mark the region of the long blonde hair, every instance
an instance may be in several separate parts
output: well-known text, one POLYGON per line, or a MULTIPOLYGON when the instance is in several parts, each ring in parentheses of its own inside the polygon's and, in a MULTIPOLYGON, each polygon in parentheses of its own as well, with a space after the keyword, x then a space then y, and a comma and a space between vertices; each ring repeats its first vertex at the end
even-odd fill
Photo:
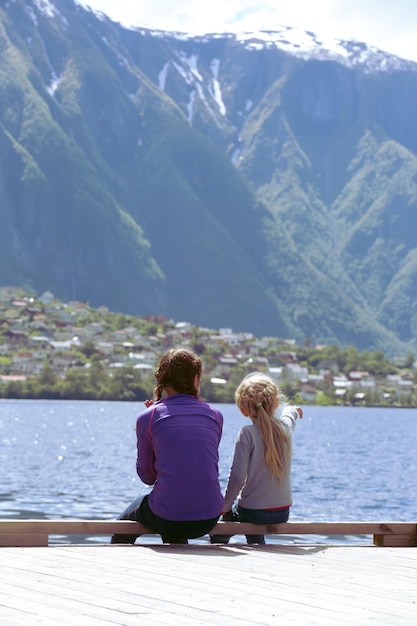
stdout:
POLYGON ((260 372, 255 372, 245 377, 235 391, 235 402, 243 414, 249 416, 258 427, 265 449, 265 461, 272 474, 280 480, 287 460, 291 453, 291 437, 280 420, 276 418, 275 412, 279 405, 281 400, 285 401, 278 387, 270 377, 260 372))

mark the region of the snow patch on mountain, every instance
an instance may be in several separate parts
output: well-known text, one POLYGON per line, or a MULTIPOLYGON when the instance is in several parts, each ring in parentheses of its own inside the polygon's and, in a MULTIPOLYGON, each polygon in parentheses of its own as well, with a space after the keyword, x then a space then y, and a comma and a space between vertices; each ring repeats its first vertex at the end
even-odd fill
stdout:
POLYGON ((53 4, 53 3, 48 0, 34 0, 34 5, 38 8, 39 12, 46 16, 47 17, 52 18, 59 14, 59 12, 53 4))
POLYGON ((158 80, 159 88, 163 91, 165 91, 165 86, 169 63, 167 61, 158 75, 158 80))
POLYGON ((136 28, 132 29, 147 35, 171 38, 180 41, 207 43, 214 39, 232 39, 247 49, 256 52, 262 50, 275 48, 294 56, 307 60, 311 59, 335 61, 349 67, 361 67, 366 73, 396 70, 417 70, 417 63, 410 60, 403 59, 362 42, 323 38, 310 31, 305 31, 291 27, 283 26, 274 31, 264 30, 240 33, 212 33, 201 35, 136 28))
POLYGON ((417 63, 403 59, 363 43, 355 41, 346 41, 338 39, 324 39, 319 37, 311 31, 304 31, 289 27, 282 27, 277 31, 259 31, 235 35, 236 40, 248 49, 257 50, 261 49, 276 48, 295 56, 305 59, 333 60, 351 67, 361 66, 364 70, 369 72, 417 68, 417 63))
POLYGON ((213 59, 210 65, 211 70, 213 75, 212 86, 209 85, 209 90, 213 98, 216 102, 219 108, 221 115, 226 116, 226 108, 223 101, 222 97, 220 84, 218 78, 219 67, 220 63, 219 59, 213 59))

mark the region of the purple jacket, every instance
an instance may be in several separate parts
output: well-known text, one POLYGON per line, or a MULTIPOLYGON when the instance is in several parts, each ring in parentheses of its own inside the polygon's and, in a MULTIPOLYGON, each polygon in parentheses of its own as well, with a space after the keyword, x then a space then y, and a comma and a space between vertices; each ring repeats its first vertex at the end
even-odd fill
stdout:
POLYGON ((141 480, 148 485, 154 485, 149 497, 149 504, 152 511, 162 518, 176 521, 212 519, 218 516, 222 511, 223 499, 220 487, 218 464, 219 459, 218 448, 222 434, 223 418, 222 414, 210 405, 193 396, 182 394, 175 394, 156 403, 139 415, 136 426, 137 440, 137 473, 141 480))

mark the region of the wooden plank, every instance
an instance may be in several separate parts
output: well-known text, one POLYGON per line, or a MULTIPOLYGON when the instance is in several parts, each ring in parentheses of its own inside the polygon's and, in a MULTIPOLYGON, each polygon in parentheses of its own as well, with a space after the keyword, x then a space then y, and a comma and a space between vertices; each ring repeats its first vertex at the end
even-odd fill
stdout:
POLYGON ((0 520, 0 535, 10 533, 45 534, 84 534, 88 535, 95 534, 103 534, 110 535, 114 533, 139 534, 154 534, 153 531, 136 522, 125 520, 68 520, 64 519, 56 520, 40 520, 0 520))
POLYGON ((4 534, 0 534, 0 546, 3 547, 48 547, 48 534, 42 533, 31 534, 19 533, 6 533, 4 534))
POLYGON ((385 547, 415 547, 417 544, 417 540, 416 535, 409 535, 395 534, 393 535, 375 535, 374 540, 374 544, 378 546, 385 547))
MULTIPOLYGON (((417 527, 416 523, 400 522, 292 522, 272 525, 257 525, 245 523, 219 522, 213 530, 211 534, 240 535, 250 534, 281 535, 315 535, 326 536, 337 535, 341 536, 354 535, 373 536, 373 544, 380 546, 417 546, 417 527)), ((110 535, 114 533, 123 534, 154 535, 153 531, 136 522, 117 520, 0 520, 0 546, 18 545, 23 546, 32 546, 47 545, 48 535, 110 535)))
MULTIPOLYGON (((258 526, 256 527, 265 529, 265 534, 291 534, 344 535, 370 535, 379 534, 383 535, 388 534, 416 534, 416 523, 388 522, 384 523, 380 522, 288 522, 284 524, 269 525, 262 527, 258 526)), ((245 524, 240 524, 239 527, 245 532, 244 528, 245 524)), ((252 533, 255 525, 250 525, 252 533)))
MULTIPOLYGON (((416 523, 402 522, 292 522, 270 525, 257 525, 241 522, 218 522, 212 533, 225 534, 248 534, 252 533, 279 534, 355 535, 361 534, 366 535, 388 535, 393 534, 416 535, 417 529, 416 523)), ((111 534, 115 533, 126 534, 154 534, 153 531, 136 522, 125 520, 61 520, 0 520, 0 535, 11 533, 46 534, 111 534)))

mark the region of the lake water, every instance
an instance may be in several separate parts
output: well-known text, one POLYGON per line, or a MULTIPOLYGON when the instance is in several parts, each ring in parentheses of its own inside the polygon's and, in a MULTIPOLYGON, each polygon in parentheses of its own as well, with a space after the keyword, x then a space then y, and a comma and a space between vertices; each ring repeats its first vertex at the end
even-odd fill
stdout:
MULTIPOLYGON (((143 408, 142 403, 99 402, 32 401, 0 400, 0 518, 16 519, 39 518, 57 519, 68 518, 110 519, 116 517, 132 499, 150 490, 138 480, 135 470, 136 454, 135 426, 136 418, 143 408)), ((320 521, 417 521, 417 410, 411 409, 340 407, 304 407, 304 419, 297 422, 293 442, 293 469, 292 474, 294 503, 291 512, 291 520, 320 521)), ((248 423, 234 405, 217 405, 224 415, 224 432, 220 448, 220 472, 223 487, 228 475, 235 437, 240 427, 248 423)), ((280 543, 292 538, 279 538, 280 543)))

